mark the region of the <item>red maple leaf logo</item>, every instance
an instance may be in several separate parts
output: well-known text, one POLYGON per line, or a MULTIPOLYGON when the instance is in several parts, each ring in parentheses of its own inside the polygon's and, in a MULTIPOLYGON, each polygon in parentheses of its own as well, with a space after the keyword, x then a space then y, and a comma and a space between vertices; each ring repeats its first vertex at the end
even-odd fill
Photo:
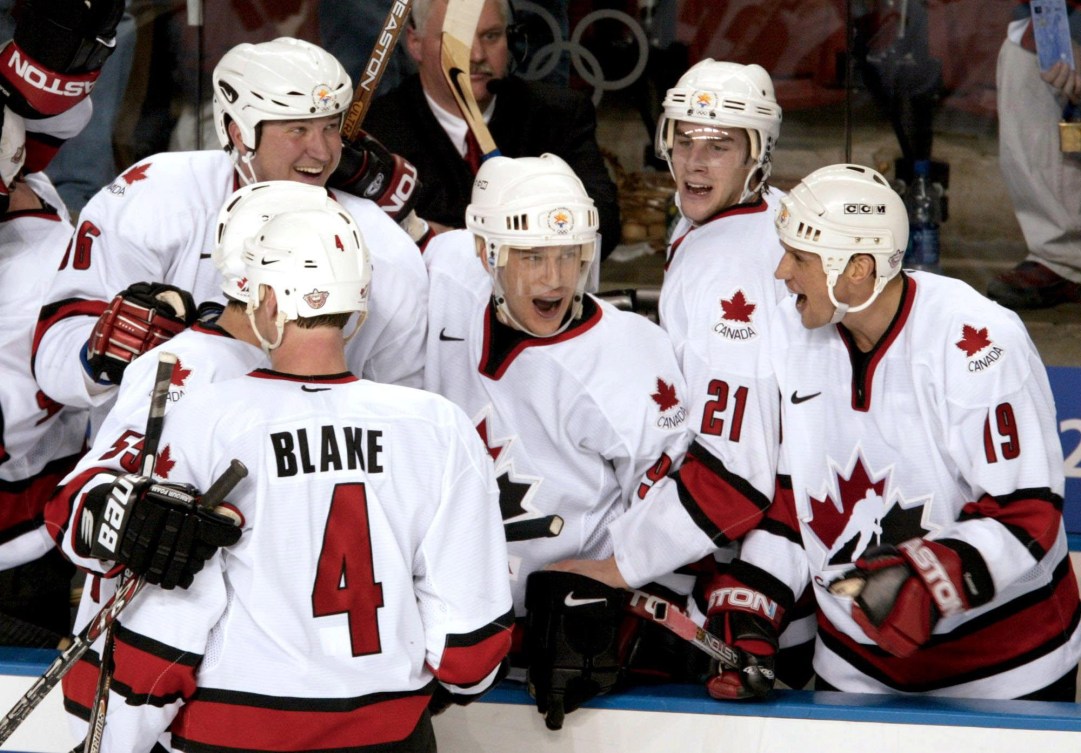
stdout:
POLYGON ((171 457, 171 450, 168 445, 158 453, 154 468, 154 474, 163 479, 167 479, 171 471, 175 465, 175 461, 171 457))
POLYGON ((183 387, 187 378, 191 374, 191 370, 184 368, 182 361, 179 358, 173 366, 170 378, 170 383, 177 387, 183 387))
POLYGON ((480 420, 476 427, 478 433, 484 442, 493 461, 498 462, 499 457, 506 445, 493 445, 489 438, 488 418, 486 417, 480 420))
POLYGON ((839 500, 835 500, 828 494, 822 499, 810 497, 813 518, 810 523, 811 528, 827 550, 832 550, 838 539, 845 530, 856 506, 869 490, 880 496, 885 492, 885 480, 873 481, 863 462, 859 458, 847 479, 837 475, 839 500))
POLYGON ((988 336, 988 331, 986 327, 978 330, 975 327, 965 324, 962 330, 962 339, 955 343, 957 347, 965 352, 968 357, 971 357, 983 349, 991 345, 991 341, 988 336))
POLYGON ((148 162, 143 164, 134 166, 122 175, 121 177, 129 186, 135 182, 148 178, 146 174, 151 164, 148 162))
POLYGON ((756 308, 756 304, 749 303, 741 290, 736 292, 730 300, 721 300, 723 312, 723 318, 730 321, 745 322, 750 322, 750 318, 756 308))
POLYGON ((651 394, 651 398, 659 407, 662 412, 674 407, 679 403, 674 385, 667 383, 658 377, 657 382, 657 392, 651 394))

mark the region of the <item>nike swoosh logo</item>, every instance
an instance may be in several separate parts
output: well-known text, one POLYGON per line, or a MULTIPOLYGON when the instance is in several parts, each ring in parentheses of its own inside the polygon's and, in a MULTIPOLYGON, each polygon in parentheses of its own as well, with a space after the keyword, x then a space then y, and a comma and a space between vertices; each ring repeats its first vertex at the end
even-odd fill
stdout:
POLYGON ((329 391, 331 388, 322 388, 310 387, 306 385, 302 385, 301 388, 303 391, 310 392, 314 392, 329 391))
POLYGON ((793 391, 790 399, 792 404, 799 404, 805 402, 814 398, 822 394, 818 392, 807 395, 801 396, 797 394, 797 391, 793 391))
POLYGON ((565 596, 564 604, 568 607, 582 606, 587 604, 598 603, 604 604, 607 600, 604 598, 574 598, 573 591, 565 596))
POLYGON ((464 338, 458 337, 450 336, 445 333, 445 327, 440 331, 439 338, 442 341, 464 341, 464 338))
POLYGON ((265 266, 270 264, 277 263, 278 259, 270 259, 262 258, 261 260, 261 264, 265 266))

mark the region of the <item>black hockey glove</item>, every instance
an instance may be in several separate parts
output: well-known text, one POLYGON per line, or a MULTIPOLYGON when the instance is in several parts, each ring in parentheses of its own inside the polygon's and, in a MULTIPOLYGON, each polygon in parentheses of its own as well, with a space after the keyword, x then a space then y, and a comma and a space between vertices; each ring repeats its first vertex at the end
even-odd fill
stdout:
POLYGON ((706 682, 707 690, 712 697, 723 700, 763 699, 770 695, 775 682, 775 657, 777 653, 779 629, 785 609, 764 594, 747 586, 726 573, 719 578, 709 594, 706 629, 724 642, 744 652, 745 664, 739 669, 718 665, 716 674, 706 682))
POLYGON ((0 50, 0 91, 11 109, 26 118, 41 118, 65 112, 90 94, 102 66, 115 47, 116 28, 124 12, 124 0, 27 0, 21 5, 12 40, 0 50))
POLYGON ((531 574, 527 580, 526 602, 527 618, 525 640, 528 686, 549 729, 556 730, 562 727, 565 714, 574 711, 587 700, 617 688, 623 682, 625 652, 620 640, 620 629, 625 620, 637 619, 624 614, 629 592, 615 589, 588 577, 568 572, 540 571, 531 574))
POLYGON ((80 556, 116 561, 151 583, 166 589, 190 587, 196 574, 219 547, 233 545, 239 540, 241 530, 232 517, 199 507, 196 488, 186 484, 157 483, 143 475, 123 474, 112 483, 98 485, 89 491, 79 517, 75 548, 80 556))
POLYGON ((380 142, 362 130, 356 141, 343 144, 341 160, 328 182, 328 187, 341 190, 373 201, 397 222, 401 222, 409 216, 416 203, 419 184, 416 167, 400 156, 392 153, 380 142))
POLYGON ((99 383, 118 384, 127 365, 138 356, 156 346, 167 341, 193 323, 196 315, 196 308, 191 294, 174 286, 162 283, 142 282, 133 285, 116 295, 96 323, 87 344, 85 365, 89 374, 99 383))

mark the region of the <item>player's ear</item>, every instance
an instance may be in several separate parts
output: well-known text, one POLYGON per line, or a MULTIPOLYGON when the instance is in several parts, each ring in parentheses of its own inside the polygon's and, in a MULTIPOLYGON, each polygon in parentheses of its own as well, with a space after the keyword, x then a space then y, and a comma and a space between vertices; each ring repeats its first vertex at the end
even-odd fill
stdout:
POLYGON ((481 236, 473 235, 476 253, 487 271, 490 273, 491 271, 488 264, 487 256, 485 252, 485 241, 481 236))
POLYGON ((227 132, 232 143, 238 154, 242 155, 247 153, 248 149, 243 143, 239 127, 235 121, 229 120, 227 127, 227 132))
POLYGON ((422 57, 422 45, 423 41, 421 35, 411 21, 405 30, 405 45, 410 57, 415 63, 420 64, 422 57))
POLYGON ((873 280, 876 276, 876 265, 875 258, 869 254, 855 254, 850 260, 845 270, 845 274, 853 284, 863 284, 868 277, 873 280))

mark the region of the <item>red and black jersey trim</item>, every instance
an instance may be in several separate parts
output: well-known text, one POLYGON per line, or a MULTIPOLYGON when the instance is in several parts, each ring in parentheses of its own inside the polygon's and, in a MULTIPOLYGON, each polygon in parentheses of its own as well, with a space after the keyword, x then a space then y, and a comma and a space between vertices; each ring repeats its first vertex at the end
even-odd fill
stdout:
POLYGON ((345 372, 327 375, 298 375, 275 371, 271 369, 261 368, 250 372, 248 376, 254 378, 305 383, 334 384, 344 384, 359 381, 358 377, 349 372, 345 372))
POLYGON ((698 228, 718 220, 729 217, 763 212, 767 210, 768 206, 763 196, 759 195, 754 201, 738 204, 722 209, 703 223, 692 227, 669 246, 664 268, 667 271, 678 249, 691 232, 698 228))
POLYGON ((203 655, 181 650, 118 625, 115 630, 114 656, 115 668, 113 674, 112 689, 125 698, 128 705, 136 706, 147 705, 159 707, 193 696, 196 689, 195 673, 203 655))
POLYGON ((975 502, 965 504, 958 519, 963 521, 979 518, 990 518, 1004 526, 1029 552, 1037 561, 1041 560, 1054 545, 1059 532, 1059 524, 1064 500, 1047 487, 1015 490, 1012 494, 995 497, 985 495, 975 502))
POLYGON ((38 473, 31 478, 12 482, 0 480, 0 543, 6 542, 42 524, 44 511, 49 500, 56 490, 59 483, 75 465, 81 455, 76 454, 51 461, 38 473))
POLYGON ((514 612, 510 610, 499 618, 480 629, 464 634, 452 634, 447 636, 439 668, 433 672, 440 681, 465 688, 476 685, 487 678, 509 652, 511 645, 511 632, 514 622, 514 612))
POLYGON ((731 472, 697 440, 691 444, 683 464, 673 475, 680 501, 697 526, 719 547, 742 537, 759 523, 772 500, 737 474, 731 472))
POLYGON ((351 751, 373 745, 403 740, 413 732, 426 709, 435 687, 434 681, 414 691, 376 693, 352 698, 316 698, 276 696, 201 687, 180 710, 171 727, 173 747, 191 753, 211 753, 225 750, 252 753, 267 751, 351 751))
POLYGON ((62 679, 63 705, 66 712, 84 721, 89 721, 90 710, 93 705, 97 687, 100 668, 100 658, 97 652, 89 648, 85 653, 62 679))
POLYGON ((537 337, 499 322, 496 307, 489 303, 485 317, 482 353, 478 371, 483 375, 494 380, 500 379, 518 356, 527 348, 549 346, 558 344, 574 338, 593 328, 602 319, 602 311, 590 295, 583 296, 582 315, 570 323, 566 330, 550 337, 537 337))
MULTIPOLYGON (((894 657, 877 646, 858 643, 837 630, 819 615, 819 636, 823 643, 845 661, 867 676, 900 692, 928 692, 982 679, 1024 666, 1066 645, 1081 623, 1081 602, 1069 558, 1065 556, 1056 568, 1049 584, 1035 589, 963 623, 948 634, 932 636, 931 640, 912 656, 905 658, 894 657)), ((1039 680, 1044 684, 1056 678, 1049 677, 1039 680)))
POLYGON ((851 406, 854 411, 867 412, 871 409, 873 378, 878 365, 882 360, 892 344, 899 336, 907 321, 915 299, 917 282, 902 272, 901 276, 903 285, 900 305, 884 334, 870 351, 866 353, 859 350, 852 335, 843 324, 835 325, 840 336, 848 351, 852 367, 852 385, 851 406))
POLYGON ((48 329, 61 320, 76 316, 99 317, 108 308, 108 303, 103 301, 70 298, 43 306, 40 312, 32 343, 31 371, 33 375, 36 364, 36 356, 41 340, 48 329))

